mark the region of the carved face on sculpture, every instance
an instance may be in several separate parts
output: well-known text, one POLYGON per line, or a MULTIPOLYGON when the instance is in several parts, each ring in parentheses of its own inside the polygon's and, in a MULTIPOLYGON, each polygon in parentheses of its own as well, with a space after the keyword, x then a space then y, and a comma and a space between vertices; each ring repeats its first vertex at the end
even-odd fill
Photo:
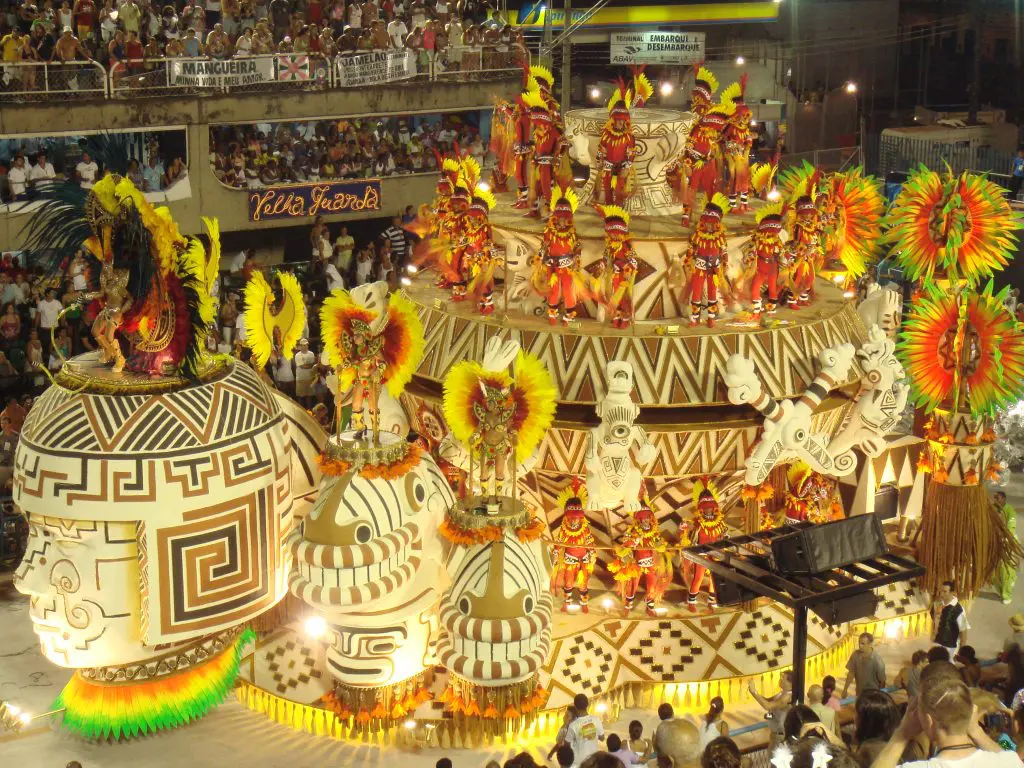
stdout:
POLYGON ((868 341, 857 350, 857 358, 864 372, 865 383, 875 389, 891 389, 896 380, 904 378, 904 371, 895 354, 895 344, 877 324, 870 327, 868 341))
POLYGON ((290 559, 283 543, 291 524, 291 457, 286 418, 272 395, 248 366, 237 366, 217 380, 166 393, 125 396, 95 395, 54 385, 38 400, 25 424, 15 461, 14 500, 30 519, 30 542, 16 577, 16 587, 31 598, 30 614, 44 654, 57 665, 76 668, 116 666, 149 659, 171 647, 237 627, 273 606, 284 594, 290 559))
POLYGON ((30 615, 44 656, 59 666, 76 668, 115 665, 148 658, 153 651, 143 645, 137 633, 142 613, 138 590, 139 574, 135 524, 130 522, 71 521, 32 515, 29 522, 30 534, 25 556, 15 575, 15 588, 30 597, 30 615))

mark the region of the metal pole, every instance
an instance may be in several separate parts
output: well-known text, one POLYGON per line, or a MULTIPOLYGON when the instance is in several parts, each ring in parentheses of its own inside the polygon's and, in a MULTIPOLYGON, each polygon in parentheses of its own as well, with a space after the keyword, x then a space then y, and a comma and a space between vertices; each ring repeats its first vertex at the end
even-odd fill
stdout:
POLYGON ((971 18, 971 27, 973 34, 973 61, 972 82, 970 90, 970 101, 968 119, 968 125, 978 125, 978 113, 980 109, 981 68, 982 22, 983 11, 982 4, 983 0, 975 0, 971 4, 972 9, 971 18))
MULTIPOLYGON (((544 51, 548 49, 551 43, 552 30, 551 25, 551 11, 550 7, 545 7, 543 11, 544 18, 543 19, 542 44, 540 49, 538 52, 540 59, 544 51)), ((537 63, 544 63, 541 61, 537 63)))
POLYGON ((572 8, 571 0, 565 0, 564 4, 565 16, 563 31, 561 76, 561 105, 564 113, 570 108, 571 100, 571 50, 572 46, 571 37, 568 33, 571 24, 572 8))
POLYGON ((805 676, 805 665, 807 649, 807 607, 797 605, 794 609, 793 658, 793 670, 792 705, 803 704, 806 681, 805 676))

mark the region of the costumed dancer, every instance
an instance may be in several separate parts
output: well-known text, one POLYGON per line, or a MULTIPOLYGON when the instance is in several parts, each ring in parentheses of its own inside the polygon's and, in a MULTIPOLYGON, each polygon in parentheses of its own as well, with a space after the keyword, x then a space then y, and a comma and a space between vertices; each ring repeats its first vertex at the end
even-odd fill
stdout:
POLYGON ((531 136, 532 128, 531 111, 524 99, 525 95, 532 89, 528 87, 517 97, 513 114, 514 122, 512 149, 514 160, 514 175, 517 187, 517 195, 513 207, 523 209, 528 207, 530 171, 533 148, 531 136))
POLYGON ((756 228, 746 246, 746 258, 753 263, 755 270, 751 285, 751 297, 753 313, 760 318, 763 309, 770 315, 774 315, 777 309, 779 294, 779 278, 780 270, 785 264, 785 247, 782 238, 784 204, 780 201, 760 208, 755 215, 756 228), (762 292, 767 287, 767 301, 762 304, 762 292))
POLYGON ((340 422, 342 396, 353 388, 351 425, 361 439, 365 439, 368 426, 376 440, 379 427, 379 395, 382 385, 397 400, 423 356, 424 345, 422 325, 414 304, 400 291, 387 296, 388 283, 378 282, 352 288, 351 292, 336 288, 325 300, 320 308, 321 332, 329 363, 335 368, 338 378, 336 410, 340 422))
POLYGON ((562 612, 567 612, 572 601, 573 591, 577 592, 582 613, 589 613, 589 580, 596 564, 595 539, 585 514, 586 498, 586 488, 577 477, 561 493, 555 502, 564 512, 560 526, 553 534, 554 545, 551 550, 550 558, 553 565, 551 584, 552 591, 561 589, 563 596, 562 612))
POLYGON ((788 490, 784 499, 785 524, 792 525, 803 522, 819 524, 843 518, 842 507, 834 496, 834 487, 831 480, 817 472, 813 471, 809 465, 802 461, 794 461, 787 470, 788 490))
POLYGON ((654 91, 645 75, 641 72, 634 77, 633 86, 629 88, 621 77, 608 103, 609 118, 601 132, 596 158, 596 165, 600 173, 600 192, 596 184, 594 190, 595 197, 602 197, 605 204, 622 205, 630 194, 632 185, 630 180, 633 161, 639 151, 633 131, 630 110, 635 106, 642 106, 654 91))
POLYGON ((295 275, 289 272, 276 272, 276 280, 280 290, 280 299, 276 294, 274 288, 260 271, 255 271, 244 288, 245 306, 244 324, 245 330, 245 344, 251 351, 250 365, 265 376, 265 367, 274 352, 287 359, 292 359, 295 347, 302 335, 306 320, 306 310, 301 287, 295 275))
POLYGON ((793 213, 787 245, 787 261, 792 264, 791 280, 792 290, 789 299, 789 308, 796 309, 809 305, 817 265, 822 262, 821 225, 816 199, 817 195, 816 188, 817 178, 816 173, 814 177, 803 179, 797 186, 791 197, 793 213))
POLYGON ((638 267, 637 256, 629 233, 630 214, 618 206, 598 205, 595 207, 604 219, 605 239, 605 249, 604 258, 605 270, 610 270, 611 278, 611 294, 608 301, 612 314, 612 326, 618 328, 628 328, 632 322, 633 312, 633 289, 638 267))
POLYGON ((530 76, 528 66, 524 71, 523 89, 513 102, 499 101, 495 109, 496 121, 492 131, 491 150, 497 158, 497 163, 493 176, 492 190, 496 192, 506 191, 508 176, 514 176, 518 195, 512 207, 526 209, 529 190, 530 156, 532 152, 530 107, 522 99, 530 91, 539 90, 539 84, 530 76))
POLYGON ((728 199, 719 192, 706 203, 695 230, 691 236, 687 258, 693 267, 690 288, 690 328, 699 325, 703 309, 707 309, 707 326, 713 327, 718 314, 717 280, 720 270, 724 268, 727 255, 726 234, 723 217, 729 210, 728 199))
POLYGON ((691 93, 691 101, 690 110, 700 119, 709 111, 713 103, 714 95, 719 85, 717 79, 711 71, 699 64, 694 64, 693 71, 695 80, 691 93))
POLYGON ((719 189, 721 170, 717 161, 717 155, 722 133, 735 108, 730 100, 715 106, 700 119, 687 137, 681 157, 669 180, 683 209, 681 222, 684 227, 690 227, 692 211, 697 207, 699 195, 709 200, 719 189))
POLYGON ((527 81, 527 87, 532 89, 534 82, 555 120, 564 134, 564 128, 562 124, 561 109, 559 102, 553 97, 554 76, 548 68, 540 65, 531 65, 529 69, 529 77, 533 79, 527 81))
POLYGON ((460 161, 461 170, 450 201, 449 225, 446 240, 449 246, 448 270, 451 280, 452 300, 457 303, 466 299, 469 277, 469 268, 467 262, 467 253, 470 248, 467 229, 468 225, 468 214, 474 191, 478 183, 481 169, 475 159, 467 157, 460 161))
POLYGON ((657 617, 656 608, 671 578, 669 560, 666 554, 667 545, 660 531, 654 514, 648 501, 645 497, 641 502, 640 509, 633 513, 633 519, 616 550, 618 557, 609 564, 608 569, 614 575, 624 606, 624 616, 628 616, 633 607, 637 591, 642 584, 645 591, 647 616, 657 617))
POLYGON ((739 81, 726 88, 722 95, 722 101, 731 100, 736 109, 729 119, 723 133, 725 146, 724 151, 726 166, 729 176, 729 201, 732 208, 740 213, 749 210, 748 199, 750 187, 750 174, 749 155, 754 139, 755 134, 751 127, 752 113, 745 103, 744 97, 748 76, 745 72, 739 81))
POLYGON ((490 316, 494 311, 493 293, 494 289, 494 274, 497 257, 489 216, 496 203, 494 195, 482 184, 478 184, 475 189, 469 206, 466 212, 464 229, 465 245, 463 252, 464 269, 470 276, 469 294, 479 297, 478 307, 481 314, 490 316))
POLYGON ((524 103, 530 108, 532 156, 527 207, 529 208, 526 216, 540 219, 542 205, 550 205, 552 190, 556 177, 556 169, 564 149, 563 140, 563 130, 558 114, 553 111, 541 90, 529 91, 523 98, 524 103))
POLYGON ((444 381, 443 412, 453 438, 470 453, 468 485, 471 489, 478 486, 483 496, 489 496, 488 513, 497 514, 501 506, 501 498, 516 493, 516 468, 533 453, 553 419, 557 390, 549 373, 536 356, 523 352, 516 341, 501 342, 500 337, 492 337, 485 348, 483 361, 464 360, 452 366, 444 381), (486 493, 493 477, 493 493, 486 493), (513 374, 507 370, 514 360, 513 374), (505 486, 509 473, 512 480, 505 486))
MULTIPOLYGON (((719 491, 715 483, 707 477, 703 477, 695 483, 692 493, 695 509, 691 525, 689 546, 710 544, 719 541, 722 537, 726 528, 723 511, 721 510, 719 491)), ((702 566, 695 566, 688 587, 687 603, 692 609, 696 606, 697 598, 702 586, 706 569, 702 566)), ((717 602, 713 581, 708 593, 708 605, 713 608, 717 602)))
POLYGON ((559 320, 559 304, 562 308, 561 322, 566 326, 576 318, 577 284, 579 279, 581 244, 575 228, 574 215, 578 205, 578 197, 572 189, 555 187, 551 197, 552 211, 542 236, 541 250, 535 262, 533 281, 534 286, 547 302, 549 324, 556 325, 559 320))

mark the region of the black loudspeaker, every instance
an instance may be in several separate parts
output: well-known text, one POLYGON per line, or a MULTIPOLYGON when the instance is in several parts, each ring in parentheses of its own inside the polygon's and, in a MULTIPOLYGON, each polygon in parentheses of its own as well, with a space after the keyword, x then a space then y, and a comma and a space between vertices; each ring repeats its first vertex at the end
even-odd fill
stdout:
POLYGON ((833 626, 874 615, 876 610, 879 599, 872 591, 847 598, 810 607, 811 611, 819 616, 826 624, 833 626))
POLYGON ((834 522, 811 526, 774 539, 771 543, 774 568, 778 573, 798 575, 822 573, 833 568, 873 558, 885 553, 887 548, 880 520, 875 514, 865 514, 834 522))
POLYGON ((731 581, 712 575, 713 584, 715 589, 716 598, 718 606, 726 606, 739 605, 746 602, 757 599, 759 596, 754 592, 731 581))
POLYGON ((893 485, 886 485, 879 488, 875 495, 874 514, 881 520, 889 520, 899 517, 899 504, 900 498, 899 489, 893 485))

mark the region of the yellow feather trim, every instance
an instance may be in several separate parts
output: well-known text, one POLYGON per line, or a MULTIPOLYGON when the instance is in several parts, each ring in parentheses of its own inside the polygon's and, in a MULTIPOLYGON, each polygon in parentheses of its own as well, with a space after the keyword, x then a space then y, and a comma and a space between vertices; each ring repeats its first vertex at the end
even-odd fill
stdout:
POLYGON ((571 482, 563 488, 555 499, 555 508, 559 510, 564 509, 566 502, 571 498, 575 497, 580 499, 584 507, 586 507, 588 496, 586 486, 583 482, 579 482, 579 486, 578 490, 573 487, 573 482, 571 482))
POLYGON ((784 208, 784 203, 781 201, 761 207, 755 214, 755 220, 759 225, 766 217, 774 215, 781 216, 784 208))
POLYGON ((719 503, 720 497, 720 492, 714 481, 709 478, 700 478, 695 483, 692 492, 692 499, 695 505, 698 503, 701 493, 705 490, 710 492, 715 501, 719 503))
POLYGON ((415 305, 402 291, 392 293, 389 301, 388 310, 390 318, 384 333, 389 338, 384 351, 389 366, 385 373, 385 380, 389 394, 397 399, 411 379, 423 357, 425 345, 423 326, 415 305))
POLYGON ((725 215, 729 213, 731 209, 728 197, 720 192, 716 192, 709 202, 716 206, 721 210, 723 215, 725 215))
POLYGON ((714 93, 718 88, 719 84, 714 74, 702 65, 697 72, 696 79, 707 83, 712 93, 714 93))
POLYGON ((538 81, 542 81, 550 87, 554 81, 554 77, 551 71, 545 67, 540 65, 532 65, 529 70, 529 75, 538 81))
POLYGON ((221 252, 219 222, 217 218, 201 216, 210 244, 206 259, 205 282, 208 293, 212 292, 218 276, 220 267, 221 252))
POLYGON ((244 291, 246 307, 245 311, 246 345, 251 349, 257 365, 261 367, 266 365, 274 348, 274 329, 280 332, 280 352, 289 360, 292 356, 295 346, 301 337, 306 321, 306 316, 301 287, 293 274, 285 272, 277 273, 277 279, 282 291, 282 304, 275 312, 275 297, 271 286, 261 272, 255 272, 246 285, 244 291))
POLYGON ((527 407, 525 417, 518 430, 516 452, 517 461, 522 462, 533 453, 553 421, 558 393, 551 375, 537 356, 520 351, 514 366, 516 388, 522 391, 527 407))

